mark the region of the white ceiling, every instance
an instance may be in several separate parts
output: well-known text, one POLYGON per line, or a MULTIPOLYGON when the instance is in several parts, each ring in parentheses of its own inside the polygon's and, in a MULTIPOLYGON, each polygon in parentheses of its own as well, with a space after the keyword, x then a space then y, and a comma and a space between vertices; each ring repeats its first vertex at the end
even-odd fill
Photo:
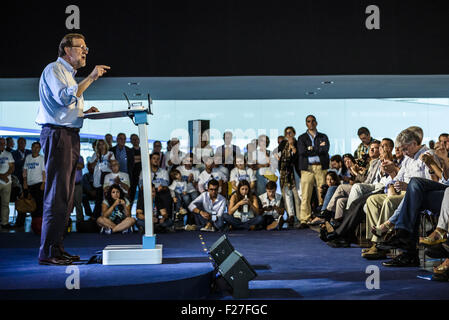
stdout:
MULTIPOLYGON (((83 97, 88 100, 122 100, 125 91, 131 100, 139 100, 146 99, 148 91, 154 100, 215 100, 230 99, 234 100, 243 99, 325 99, 378 98, 449 98, 449 75, 348 75, 344 76, 259 76, 237 77, 182 77, 160 78, 101 78, 88 89, 83 97), (326 81, 333 81, 333 84, 322 84, 326 81), (138 85, 128 85, 135 82, 138 85)), ((28 78, 26 79, 0 79, 0 101, 38 101, 38 85, 39 79, 28 78)))

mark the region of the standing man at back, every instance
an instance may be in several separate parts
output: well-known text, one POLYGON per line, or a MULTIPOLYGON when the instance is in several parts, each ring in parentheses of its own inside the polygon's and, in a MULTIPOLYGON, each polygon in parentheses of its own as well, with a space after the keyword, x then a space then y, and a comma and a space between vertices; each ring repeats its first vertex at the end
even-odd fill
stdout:
POLYGON ((62 40, 59 46, 58 59, 46 67, 41 76, 39 84, 39 91, 40 101, 36 123, 42 126, 40 140, 43 150, 47 180, 44 192, 44 204, 41 243, 38 257, 40 265, 68 265, 80 258, 65 251, 63 244, 64 231, 67 225, 70 214, 73 209, 76 169, 80 154, 80 140, 79 131, 83 124, 83 115, 87 113, 98 112, 98 108, 92 107, 84 113, 84 104, 83 93, 90 85, 105 73, 110 67, 98 64, 86 79, 77 84, 75 76, 78 69, 86 66, 86 61, 89 50, 86 45, 84 36, 80 34, 67 34, 62 40))
POLYGON ((300 216, 300 229, 307 228, 307 224, 311 218, 311 207, 310 203, 314 186, 316 187, 320 207, 323 203, 323 200, 319 191, 319 189, 325 182, 326 173, 329 168, 329 149, 330 145, 327 135, 324 134, 317 131, 317 122, 315 116, 310 115, 306 117, 306 125, 308 130, 303 135, 299 136, 297 144, 298 156, 298 163, 301 174, 301 190, 302 194, 300 216))

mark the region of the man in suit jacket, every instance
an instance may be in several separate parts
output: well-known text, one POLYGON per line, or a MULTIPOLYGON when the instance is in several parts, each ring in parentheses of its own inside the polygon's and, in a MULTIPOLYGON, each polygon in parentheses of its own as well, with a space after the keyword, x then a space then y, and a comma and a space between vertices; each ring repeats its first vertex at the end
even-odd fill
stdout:
MULTIPOLYGON (((299 228, 306 228, 311 216, 311 207, 310 202, 313 190, 313 187, 320 188, 325 182, 326 173, 329 168, 329 149, 330 145, 327 135, 324 134, 317 131, 317 122, 315 116, 311 115, 306 117, 307 130, 303 135, 299 136, 297 143, 298 157, 298 166, 301 171, 301 188, 302 196, 300 216, 300 223, 299 228)), ((323 205, 323 200, 319 191, 317 188, 317 192, 319 200, 319 205, 323 205)))
POLYGON ((22 137, 20 137, 17 142, 18 146, 17 150, 12 151, 11 153, 14 159, 15 163, 15 167, 14 174, 19 180, 21 185, 23 186, 23 168, 26 156, 30 154, 31 154, 31 150, 25 149, 26 145, 26 140, 22 137))
POLYGON ((126 135, 123 133, 119 133, 117 136, 117 142, 116 146, 115 146, 110 149, 114 154, 115 158, 119 161, 120 167, 120 172, 128 173, 130 180, 132 179, 133 170, 134 164, 134 153, 133 149, 129 148, 130 147, 125 146, 126 140, 126 135))
POLYGON ((229 171, 230 172, 234 167, 234 163, 236 158, 240 155, 241 155, 241 151, 239 147, 231 143, 233 137, 232 132, 228 131, 223 134, 224 145, 219 146, 216 150, 216 155, 219 159, 221 156, 222 163, 229 171))

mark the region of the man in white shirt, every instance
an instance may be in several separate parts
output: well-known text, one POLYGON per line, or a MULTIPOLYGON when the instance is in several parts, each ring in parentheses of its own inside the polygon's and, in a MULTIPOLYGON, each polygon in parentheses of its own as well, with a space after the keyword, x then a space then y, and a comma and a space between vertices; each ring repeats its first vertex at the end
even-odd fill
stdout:
MULTIPOLYGON (((366 208, 367 220, 366 225, 367 233, 366 237, 376 244, 379 240, 376 236, 372 234, 372 226, 379 226, 387 221, 392 216, 404 197, 408 184, 413 177, 425 178, 431 180, 431 176, 426 165, 419 157, 430 150, 425 146, 421 144, 421 138, 413 131, 409 129, 404 129, 398 136, 396 140, 401 147, 406 156, 402 164, 401 168, 398 172, 392 161, 385 161, 382 165, 386 173, 390 175, 392 179, 392 183, 397 194, 389 196, 387 193, 373 195, 368 198, 366 202, 366 208)), ((384 250, 379 250, 372 247, 368 253, 365 253, 363 257, 371 260, 376 259, 385 259, 387 252, 384 250)))
MULTIPOLYGON (((43 200, 45 184, 45 178, 46 180, 45 172, 44 157, 40 154, 41 146, 39 142, 34 142, 32 145, 32 154, 26 156, 23 168, 24 190, 25 193, 29 192, 35 201, 36 203, 36 210, 31 213, 32 218, 38 217, 42 217, 43 211, 43 200)), ((22 227, 26 214, 27 213, 19 213, 16 222, 16 227, 22 227)))
POLYGON ((11 153, 5 150, 6 144, 5 138, 1 137, 0 140, 0 194, 1 224, 1 228, 7 230, 13 228, 9 223, 9 204, 11 192, 11 186, 12 184, 11 175, 14 171, 14 159, 11 153))
POLYGON ((206 191, 210 180, 217 180, 219 184, 219 191, 222 195, 222 186, 225 180, 227 182, 226 178, 221 171, 214 167, 215 166, 214 159, 212 158, 207 160, 205 170, 199 175, 198 182, 198 189, 200 193, 202 193, 206 191))
POLYGON ((112 160, 110 161, 111 165, 112 172, 106 175, 104 179, 103 189, 105 193, 110 186, 111 186, 115 184, 118 184, 122 189, 127 197, 130 186, 130 181, 129 176, 127 173, 119 171, 120 167, 118 160, 112 160))
POLYGON ((201 231, 215 231, 216 229, 221 230, 224 226, 223 215, 227 207, 227 202, 225 198, 218 193, 219 187, 219 183, 215 179, 208 182, 208 191, 203 193, 189 205, 188 209, 195 214, 196 228, 200 228, 201 231))

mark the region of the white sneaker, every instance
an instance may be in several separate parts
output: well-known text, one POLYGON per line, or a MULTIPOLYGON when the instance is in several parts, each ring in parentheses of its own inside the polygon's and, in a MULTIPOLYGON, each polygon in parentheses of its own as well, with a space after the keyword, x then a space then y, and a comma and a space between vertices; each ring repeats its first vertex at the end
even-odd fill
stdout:
POLYGON ((201 228, 200 231, 211 232, 215 232, 215 228, 212 226, 208 228, 206 227, 201 228))
POLYGON ((112 233, 112 229, 108 228, 106 228, 102 227, 100 231, 100 234, 106 234, 110 235, 112 233))
POLYGON ((194 231, 198 228, 197 227, 196 225, 186 225, 184 228, 184 230, 189 231, 194 231))

